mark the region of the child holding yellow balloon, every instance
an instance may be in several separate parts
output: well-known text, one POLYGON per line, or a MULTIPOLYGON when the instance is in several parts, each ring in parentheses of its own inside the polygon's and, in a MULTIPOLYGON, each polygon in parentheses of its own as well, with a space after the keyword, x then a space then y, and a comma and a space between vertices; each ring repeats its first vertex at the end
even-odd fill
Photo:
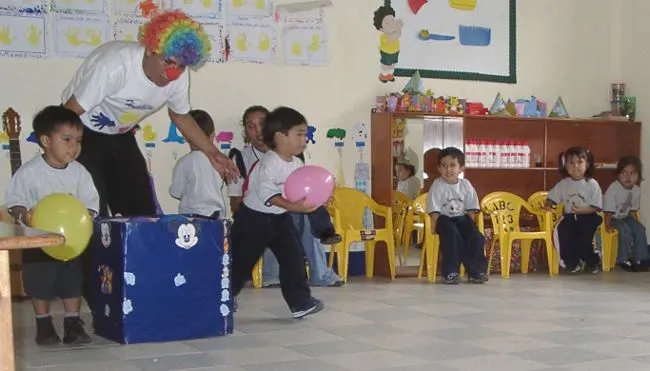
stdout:
MULTIPOLYGON (((70 195, 83 204, 94 217, 99 207, 99 196, 89 172, 79 163, 75 161, 80 151, 83 128, 83 124, 76 113, 62 106, 48 106, 38 113, 33 119, 33 129, 44 154, 34 158, 21 166, 10 182, 6 191, 6 202, 10 212, 17 222, 28 226, 32 226, 32 209, 36 208, 34 215, 34 224, 38 227, 36 219, 48 219, 48 209, 37 205, 44 198, 51 200, 54 194, 70 195)), ((50 345, 59 343, 60 339, 53 325, 50 313, 50 302, 57 298, 62 299, 65 311, 63 342, 67 344, 84 344, 90 342, 90 338, 84 329, 79 315, 81 304, 83 278, 80 261, 77 257, 66 261, 55 259, 56 253, 46 253, 40 249, 23 251, 23 276, 25 292, 32 300, 37 326, 36 343, 40 345, 50 345)), ((88 228, 88 217, 84 215, 79 221, 80 227, 88 228)), ((56 209, 68 206, 49 203, 55 208, 51 219, 56 219, 56 209)), ((70 242, 66 235, 66 243, 70 242)))

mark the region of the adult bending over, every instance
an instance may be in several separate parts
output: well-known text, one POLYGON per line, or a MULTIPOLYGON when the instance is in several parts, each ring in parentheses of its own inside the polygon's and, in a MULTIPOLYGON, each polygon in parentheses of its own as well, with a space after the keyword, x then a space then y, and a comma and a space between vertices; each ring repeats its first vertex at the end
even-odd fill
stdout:
MULTIPOLYGON (((214 145, 198 126, 190 114, 189 91, 189 68, 199 68, 211 51, 210 41, 200 25, 182 12, 176 10, 157 14, 139 30, 139 42, 116 41, 105 43, 96 49, 87 57, 63 92, 61 98, 64 105, 79 114, 84 125, 83 146, 78 161, 84 165, 91 174, 100 196, 100 215, 119 214, 126 216, 143 215, 155 215, 155 204, 145 160, 133 136, 130 132, 133 127, 166 104, 170 118, 177 126, 185 138, 206 154, 214 167, 229 179, 238 175, 237 168, 214 145)), ((84 297, 92 307, 92 270, 90 255, 85 253, 85 278, 84 297)))

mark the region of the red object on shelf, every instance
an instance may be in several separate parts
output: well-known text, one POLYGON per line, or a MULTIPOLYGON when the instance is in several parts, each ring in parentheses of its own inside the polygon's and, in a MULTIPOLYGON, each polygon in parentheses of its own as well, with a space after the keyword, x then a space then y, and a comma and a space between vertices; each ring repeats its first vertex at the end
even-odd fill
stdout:
POLYGON ((408 4, 410 8, 414 14, 417 14, 422 7, 423 5, 427 3, 427 0, 408 0, 408 4))

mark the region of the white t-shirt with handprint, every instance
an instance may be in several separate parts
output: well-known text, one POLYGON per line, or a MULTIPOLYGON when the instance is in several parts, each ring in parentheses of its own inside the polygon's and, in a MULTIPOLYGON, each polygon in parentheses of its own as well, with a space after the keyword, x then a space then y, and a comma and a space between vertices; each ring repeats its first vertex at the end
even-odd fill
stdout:
POLYGON ((137 42, 111 41, 96 48, 85 60, 61 95, 61 99, 64 104, 74 95, 80 106, 86 111, 81 117, 84 125, 95 131, 107 134, 114 134, 128 132, 145 118, 158 110, 165 104, 176 114, 185 114, 190 111, 189 94, 189 73, 186 69, 179 78, 163 87, 157 86, 146 77, 142 65, 146 49, 137 42))
POLYGON ((466 179, 462 178, 453 184, 447 183, 443 178, 437 178, 430 187, 427 199, 427 214, 438 213, 450 217, 456 217, 464 215, 468 212, 480 210, 478 198, 476 191, 470 182, 466 179))
POLYGON ((633 211, 638 211, 640 207, 641 194, 640 187, 636 185, 629 189, 624 187, 617 179, 608 187, 604 195, 603 206, 603 211, 614 214, 613 217, 619 219, 626 218, 633 211))
POLYGON ((564 214, 572 213, 573 206, 582 207, 594 207, 598 209, 602 209, 602 191, 597 181, 593 178, 587 179, 574 180, 568 176, 559 182, 548 192, 548 199, 556 204, 564 204, 564 214))

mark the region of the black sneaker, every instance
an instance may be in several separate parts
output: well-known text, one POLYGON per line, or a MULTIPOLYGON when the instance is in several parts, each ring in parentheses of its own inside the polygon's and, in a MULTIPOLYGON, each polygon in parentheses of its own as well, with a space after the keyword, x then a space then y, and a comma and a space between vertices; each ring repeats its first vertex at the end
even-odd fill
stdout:
POLYGON ((576 266, 572 268, 568 268, 564 271, 568 274, 572 274, 572 275, 581 273, 582 272, 582 268, 580 265, 576 265, 576 266))
POLYGON ((585 270, 586 273, 597 274, 603 271, 600 265, 601 264, 595 264, 593 265, 586 265, 584 270, 585 270))
POLYGON ((647 260, 646 261, 642 261, 638 262, 635 264, 635 268, 637 272, 646 272, 650 271, 650 267, 647 260))
POLYGON ((302 308, 296 308, 292 309, 292 318, 295 319, 303 318, 303 317, 314 314, 321 311, 324 307, 324 303, 320 300, 316 299, 312 297, 308 305, 302 308))
POLYGON ((263 288, 280 288, 281 286, 282 285, 278 282, 274 283, 266 284, 263 284, 263 288))
POLYGON ((61 340, 56 331, 54 327, 52 322, 52 318, 48 316, 44 318, 36 318, 37 332, 35 341, 38 345, 43 346, 58 344, 61 340))
POLYGON ((334 234, 330 235, 324 236, 320 239, 321 244, 326 245, 334 245, 340 243, 342 240, 342 236, 338 234, 334 234))
POLYGON ((326 286, 327 287, 340 287, 344 285, 346 283, 342 280, 338 280, 333 283, 326 286))
POLYGON ((458 273, 451 273, 446 276, 445 275, 444 282, 445 284, 454 285, 460 284, 461 283, 461 279, 458 273))
POLYGON ((89 336, 86 332, 83 327, 84 323, 79 317, 65 317, 64 320, 64 333, 63 344, 69 344, 78 345, 87 344, 91 342, 91 340, 89 336))
POLYGON ((468 282, 474 284, 483 284, 489 280, 488 275, 484 273, 480 273, 476 275, 472 275, 468 277, 468 282))
POLYGON ((627 261, 617 264, 618 266, 619 267, 627 272, 637 272, 637 267, 630 262, 632 261, 627 261))

